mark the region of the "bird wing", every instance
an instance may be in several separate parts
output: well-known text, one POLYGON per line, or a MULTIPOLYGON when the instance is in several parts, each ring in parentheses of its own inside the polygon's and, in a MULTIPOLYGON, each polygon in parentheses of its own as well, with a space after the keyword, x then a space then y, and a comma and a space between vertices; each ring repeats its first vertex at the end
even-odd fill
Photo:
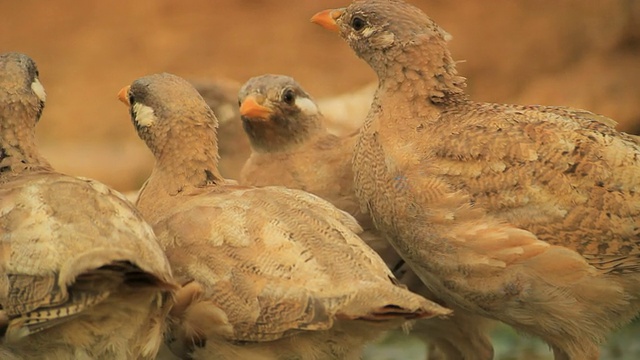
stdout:
MULTIPOLYGON (((506 237, 517 244, 541 242, 564 247, 578 252, 593 266, 604 272, 636 271, 640 260, 640 194, 640 148, 634 137, 614 131, 615 122, 605 117, 582 110, 562 107, 518 106, 483 104, 470 110, 443 114, 446 124, 437 132, 444 137, 434 145, 423 160, 449 189, 464 195, 470 207, 496 219, 505 233, 499 232, 498 238, 506 237)), ((466 236, 479 237, 472 230, 466 236)))
POLYGON ((0 235, 0 302, 5 320, 3 324, 6 339, 16 340, 75 318, 88 309, 103 301, 121 285, 138 288, 153 287, 170 291, 173 287, 168 263, 153 235, 152 230, 142 219, 136 210, 120 195, 116 195, 104 185, 85 179, 80 179, 52 173, 24 176, 0 185, 0 227, 5 230, 0 235))
MULTIPOLYGON (((202 289, 192 302, 202 314, 208 313, 211 321, 200 324, 214 329, 199 329, 193 323, 182 326, 193 328, 190 336, 205 337, 220 329, 226 332, 214 334, 238 341, 264 341, 277 339, 304 330, 320 330, 330 328, 336 315, 341 314, 348 317, 384 316, 383 309, 387 304, 394 304, 398 315, 403 312, 426 315, 426 301, 395 285, 392 275, 382 260, 354 234, 362 230, 353 218, 317 197, 304 192, 278 187, 254 188, 228 187, 225 191, 197 197, 178 207, 157 223, 154 228, 167 250, 167 254, 177 276, 190 279, 202 289)), ((447 311, 433 304, 431 316, 447 311)), ((183 306, 187 314, 192 306, 183 306)))

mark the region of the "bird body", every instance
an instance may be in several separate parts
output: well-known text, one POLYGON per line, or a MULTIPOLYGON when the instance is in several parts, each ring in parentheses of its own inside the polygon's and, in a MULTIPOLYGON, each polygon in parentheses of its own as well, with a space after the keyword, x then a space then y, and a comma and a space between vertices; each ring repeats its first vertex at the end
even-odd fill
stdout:
MULTIPOLYGON (((243 167, 240 182, 245 185, 260 186, 279 185, 307 191, 326 199, 339 208, 355 217, 366 231, 362 237, 382 258, 402 283, 408 286, 410 290, 433 300, 437 300, 433 293, 424 286, 391 246, 375 229, 369 215, 360 211, 353 184, 352 157, 357 136, 337 137, 327 132, 322 115, 316 106, 296 106, 313 100, 294 79, 286 76, 269 74, 250 79, 239 91, 241 117, 252 147, 251 155, 243 167), (268 132, 262 129, 275 129, 268 132), (270 135, 277 132, 278 137, 270 135)), ((492 351, 483 334, 484 322, 468 314, 457 310, 454 315, 445 319, 436 318, 417 321, 412 327, 412 332, 423 335, 451 358, 462 357, 469 359, 473 356, 484 356, 492 351)))
MULTIPOLYGON (((356 218, 365 231, 361 236, 382 258, 402 283, 412 291, 432 300, 438 300, 416 277, 412 270, 404 263, 398 254, 374 227, 369 214, 361 212, 353 185, 352 157, 356 134, 344 137, 338 137, 327 132, 322 115, 317 106, 296 106, 297 103, 307 104, 313 100, 294 79, 287 76, 268 74, 249 79, 239 92, 241 117, 252 147, 251 155, 243 167, 240 180, 242 184, 257 186, 279 185, 307 191, 319 196, 356 218), (268 136, 277 132, 278 137, 268 136), (263 131, 274 128, 278 130, 263 131)), ((452 356, 467 356, 491 352, 490 346, 482 334, 485 324, 477 318, 457 311, 453 316, 444 319, 434 318, 417 321, 412 325, 412 332, 423 336, 441 351, 452 356)))
POLYGON ((369 226, 368 217, 358 213, 360 208, 353 187, 353 175, 351 161, 351 155, 356 139, 355 135, 339 137, 328 132, 322 113, 311 96, 292 78, 282 75, 263 75, 249 80, 240 88, 239 96, 241 103, 241 119, 252 149, 250 157, 245 163, 240 174, 240 184, 252 186, 278 185, 309 192, 327 200, 340 209, 354 216, 366 230, 369 226), (282 99, 286 91, 292 97, 289 104, 282 99))
POLYGON ((0 228, 0 324, 3 333, 0 354, 12 359, 154 359, 162 341, 165 315, 171 303, 170 294, 175 288, 168 262, 159 246, 151 228, 132 205, 120 194, 93 180, 73 177, 55 172, 37 150, 34 140, 34 128, 41 114, 45 98, 34 61, 22 54, 9 53, 0 55, 0 228))
POLYGON ((138 79, 121 91, 120 98, 130 106, 132 118, 138 133, 155 155, 157 164, 141 191, 137 205, 156 232, 177 276, 184 285, 171 312, 170 348, 179 355, 205 359, 259 358, 264 359, 357 359, 364 342, 373 340, 386 329, 397 326, 408 319, 447 314, 447 310, 400 287, 384 262, 355 235, 361 230, 355 219, 314 195, 281 187, 257 188, 235 185, 222 178, 217 170, 216 118, 194 88, 181 78, 168 74, 157 74, 138 79))
POLYGON ((464 93, 465 81, 458 75, 446 45, 449 36, 417 8, 401 1, 358 0, 347 8, 319 13, 313 20, 336 32, 378 73, 379 87, 355 148, 353 162, 356 195, 374 222, 430 289, 448 305, 501 321, 542 338, 552 346, 556 359, 597 359, 598 344, 612 330, 630 320, 640 312, 638 258, 640 251, 638 232, 640 221, 638 144, 633 136, 615 131, 613 120, 582 110, 558 107, 487 104, 470 101, 464 93))

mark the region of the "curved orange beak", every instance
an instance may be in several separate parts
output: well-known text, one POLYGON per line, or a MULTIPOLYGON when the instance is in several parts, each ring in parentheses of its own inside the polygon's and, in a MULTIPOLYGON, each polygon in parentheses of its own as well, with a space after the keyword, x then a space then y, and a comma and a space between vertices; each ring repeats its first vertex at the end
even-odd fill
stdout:
POLYGON ((260 119, 267 120, 272 113, 271 109, 262 105, 257 102, 255 95, 248 95, 242 103, 239 110, 241 115, 245 117, 256 119, 260 119))
POLYGON ((344 8, 340 8, 338 9, 330 9, 319 12, 312 16, 310 21, 323 27, 328 30, 335 32, 339 32, 339 27, 336 21, 344 12, 344 8))
POLYGON ((128 94, 130 89, 130 85, 123 87, 118 93, 118 99, 126 105, 128 106, 132 106, 131 105, 128 98, 128 94))

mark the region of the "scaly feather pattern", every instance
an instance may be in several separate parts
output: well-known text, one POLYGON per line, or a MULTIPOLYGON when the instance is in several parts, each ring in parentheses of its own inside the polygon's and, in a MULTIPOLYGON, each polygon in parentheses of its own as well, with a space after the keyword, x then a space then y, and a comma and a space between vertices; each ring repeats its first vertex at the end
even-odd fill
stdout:
POLYGON ((615 328, 628 322, 640 312, 638 263, 640 250, 640 148, 635 137, 614 130, 615 121, 583 110, 559 107, 504 105, 474 102, 465 95, 465 79, 459 76, 446 44, 451 37, 420 10, 400 0, 360 0, 346 8, 319 12, 312 20, 340 34, 360 57, 378 74, 379 85, 369 113, 355 147, 353 164, 356 193, 364 210, 370 213, 375 223, 430 289, 451 306, 501 321, 542 338, 552 346, 556 359, 598 359, 598 344, 615 328))

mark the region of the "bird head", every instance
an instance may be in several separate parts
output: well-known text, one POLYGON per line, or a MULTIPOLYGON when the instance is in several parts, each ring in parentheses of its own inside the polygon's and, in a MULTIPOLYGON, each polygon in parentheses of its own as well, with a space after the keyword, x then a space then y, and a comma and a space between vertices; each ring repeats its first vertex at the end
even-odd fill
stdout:
POLYGON ((118 94, 119 100, 129 107, 131 119, 140 138, 144 140, 151 149, 157 148, 167 137, 178 134, 179 130, 184 129, 185 134, 194 128, 201 127, 215 129, 218 121, 212 111, 200 95, 190 83, 178 76, 166 73, 143 76, 136 80, 130 85, 123 87, 118 94))
POLYGON ((26 117, 33 118, 37 123, 42 113, 46 99, 46 92, 39 79, 39 73, 36 64, 28 55, 12 52, 0 54, 0 98, 5 104, 1 107, 9 109, 9 103, 20 103, 26 106, 27 111, 33 110, 33 114, 26 117))
POLYGON ((317 130, 322 128, 322 121, 321 114, 314 100, 295 80, 288 76, 268 74, 252 78, 243 85, 239 92, 239 106, 244 129, 251 141, 252 147, 256 150, 268 152, 286 148, 293 144, 302 142, 317 130))
POLYGON ((311 21, 329 30, 339 33, 360 58, 366 61, 378 73, 393 61, 398 61, 403 52, 408 48, 428 42, 437 43, 445 43, 451 37, 417 7, 400 0, 361 0, 354 2, 346 8, 330 9, 319 12, 312 17, 311 21))

